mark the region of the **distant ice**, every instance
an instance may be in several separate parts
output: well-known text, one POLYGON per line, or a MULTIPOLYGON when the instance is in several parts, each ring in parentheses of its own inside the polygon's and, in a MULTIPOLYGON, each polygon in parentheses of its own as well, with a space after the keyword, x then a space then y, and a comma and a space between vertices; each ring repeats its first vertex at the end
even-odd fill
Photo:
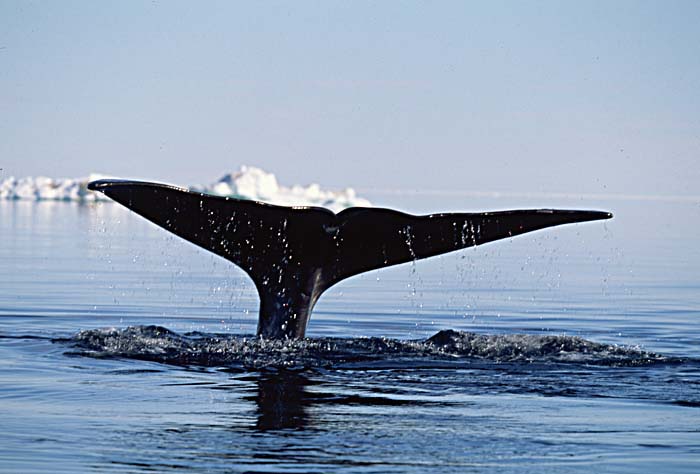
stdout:
POLYGON ((239 171, 225 175, 215 182, 207 186, 191 186, 191 190, 212 194, 261 201, 274 204, 288 206, 319 206, 328 208, 334 211, 339 211, 345 208, 355 206, 371 206, 370 202, 365 199, 358 197, 352 188, 346 188, 342 190, 323 190, 317 183, 306 186, 297 185, 286 187, 278 184, 275 175, 255 167, 242 166, 239 171))
POLYGON ((29 200, 38 201, 42 200, 75 201, 88 201, 107 200, 108 198, 100 193, 93 192, 87 189, 87 183, 93 180, 104 178, 103 175, 92 174, 85 178, 65 179, 55 179, 41 176, 20 178, 10 177, 0 181, 0 199, 9 200, 29 200))
MULTIPOLYGON (((289 206, 319 206, 328 208, 336 212, 348 207, 357 206, 371 206, 369 201, 357 196, 352 187, 341 190, 323 190, 319 184, 311 184, 307 186, 296 185, 289 187, 278 184, 275 175, 251 166, 242 166, 237 172, 226 174, 217 181, 208 185, 196 185, 189 187, 193 191, 265 202, 273 204, 289 206)), ((45 177, 7 178, 0 181, 0 199, 9 200, 52 200, 89 202, 108 199, 103 194, 87 190, 87 182, 105 177, 102 175, 92 174, 88 177, 73 179, 54 179, 45 177)))

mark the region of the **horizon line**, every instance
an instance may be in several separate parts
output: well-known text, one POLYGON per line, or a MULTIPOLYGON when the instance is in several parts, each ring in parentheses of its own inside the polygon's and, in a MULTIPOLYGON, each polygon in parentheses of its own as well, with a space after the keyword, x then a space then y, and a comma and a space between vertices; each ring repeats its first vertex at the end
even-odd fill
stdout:
POLYGON ((507 191, 475 191, 442 189, 411 189, 389 188, 354 188, 358 194, 362 193, 380 195, 403 196, 431 196, 464 197, 491 198, 499 199, 504 198, 551 198, 574 200, 584 199, 591 200, 645 201, 676 202, 700 202, 700 195, 679 195, 645 194, 605 193, 575 193, 553 192, 529 192, 507 191))

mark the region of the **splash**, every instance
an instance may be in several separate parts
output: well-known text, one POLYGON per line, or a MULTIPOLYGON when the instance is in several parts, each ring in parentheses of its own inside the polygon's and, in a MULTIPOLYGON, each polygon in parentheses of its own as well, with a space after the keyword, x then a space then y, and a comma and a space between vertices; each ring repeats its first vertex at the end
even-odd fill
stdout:
POLYGON ((467 365, 479 362, 496 363, 576 363, 612 366, 630 366, 673 362, 671 359, 635 348, 597 343, 578 337, 566 336, 515 334, 489 335, 449 330, 444 330, 425 340, 400 340, 385 338, 312 338, 282 341, 224 334, 208 334, 196 332, 180 334, 158 326, 135 326, 122 329, 97 329, 81 331, 68 341, 79 355, 102 358, 126 358, 146 360, 178 365, 257 369, 269 367, 286 368, 336 368, 366 366, 389 368, 399 368, 414 365, 420 366, 467 365))

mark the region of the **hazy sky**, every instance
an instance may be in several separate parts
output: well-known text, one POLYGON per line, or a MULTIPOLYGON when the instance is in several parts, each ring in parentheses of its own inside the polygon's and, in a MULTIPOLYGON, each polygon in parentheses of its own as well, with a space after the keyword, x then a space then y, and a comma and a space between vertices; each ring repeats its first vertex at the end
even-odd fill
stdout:
POLYGON ((700 194, 700 2, 465 2, 130 2, 0 1, 0 169, 0 178, 14 175, 83 176, 93 172, 186 184, 211 181, 245 163, 275 172, 283 184, 319 182, 323 185, 412 189, 488 190, 609 193, 700 194))

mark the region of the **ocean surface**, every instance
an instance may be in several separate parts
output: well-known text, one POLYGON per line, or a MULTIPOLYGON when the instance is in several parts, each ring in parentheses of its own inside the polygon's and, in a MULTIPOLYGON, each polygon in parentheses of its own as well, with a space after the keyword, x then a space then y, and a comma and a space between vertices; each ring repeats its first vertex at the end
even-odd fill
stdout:
POLYGON ((416 213, 452 210, 471 211, 547 207, 611 210, 613 220, 559 227, 354 277, 331 288, 316 305, 305 341, 284 344, 256 340, 257 294, 244 273, 229 263, 171 235, 113 203, 0 201, 0 473, 60 472, 344 472, 487 473, 532 472, 698 473, 700 462, 700 202, 685 200, 523 198, 399 195, 368 196, 376 203, 416 213))

